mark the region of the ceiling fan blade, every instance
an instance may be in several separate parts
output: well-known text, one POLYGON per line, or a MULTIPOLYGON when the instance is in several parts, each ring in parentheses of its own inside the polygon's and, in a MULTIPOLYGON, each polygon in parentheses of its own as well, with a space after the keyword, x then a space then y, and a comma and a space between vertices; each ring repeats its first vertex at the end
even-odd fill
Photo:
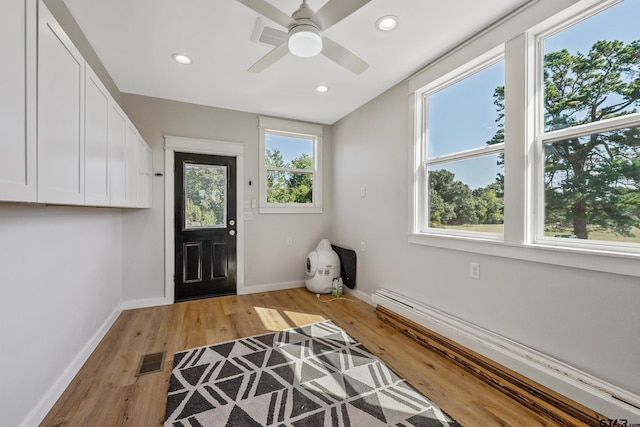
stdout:
POLYGON ((329 0, 311 19, 319 28, 321 31, 326 29, 337 23, 365 5, 371 1, 369 0, 329 0))
POLYGON ((364 60, 348 49, 331 40, 323 36, 323 47, 321 53, 331 60, 357 74, 360 74, 366 70, 369 66, 364 60))
POLYGON ((288 29, 291 25, 297 23, 292 18, 280 10, 264 0, 236 0, 240 3, 278 24, 288 29))
POLYGON ((287 42, 285 42, 273 49, 259 60, 247 70, 250 72, 260 72, 267 68, 286 55, 289 51, 287 42))

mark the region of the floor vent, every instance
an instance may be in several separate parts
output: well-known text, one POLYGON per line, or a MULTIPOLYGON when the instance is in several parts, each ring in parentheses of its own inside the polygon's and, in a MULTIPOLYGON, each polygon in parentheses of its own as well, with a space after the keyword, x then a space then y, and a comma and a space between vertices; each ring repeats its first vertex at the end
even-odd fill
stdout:
POLYGON ((165 357, 165 352, 158 352, 160 353, 155 353, 143 355, 140 360, 136 373, 136 376, 162 371, 165 357))

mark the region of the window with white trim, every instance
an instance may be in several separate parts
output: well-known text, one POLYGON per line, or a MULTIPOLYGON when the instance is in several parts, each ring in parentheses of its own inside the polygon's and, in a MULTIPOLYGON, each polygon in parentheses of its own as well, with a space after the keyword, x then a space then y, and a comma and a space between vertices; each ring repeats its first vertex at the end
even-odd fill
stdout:
POLYGON ((555 28, 538 36, 536 70, 538 76, 536 138, 537 166, 535 178, 536 186, 536 242, 558 245, 587 245, 591 247, 611 246, 617 250, 624 250, 625 246, 640 247, 640 91, 640 30, 635 19, 621 19, 625 16, 639 16, 638 2, 627 0, 611 6, 581 21, 555 28))
POLYGON ((421 169, 423 190, 421 194, 423 210, 420 214, 421 228, 423 232, 467 235, 481 235, 486 238, 502 239, 503 230, 504 158, 504 138, 501 105, 496 105, 495 98, 504 89, 504 62, 501 57, 493 56, 457 70, 424 89, 421 94, 422 132, 424 139, 421 169))
POLYGON ((563 10, 553 1, 540 1, 516 16, 530 23, 514 24, 511 19, 500 23, 411 78, 411 104, 415 111, 412 193, 412 218, 409 241, 414 243, 535 261, 640 276, 638 261, 640 254, 640 28, 635 17, 640 15, 640 2, 629 0, 583 0, 563 10), (429 187, 430 175, 438 171, 459 189, 466 186, 473 191, 473 180, 462 178, 463 174, 486 170, 493 161, 500 167, 504 186, 503 235, 465 221, 461 224, 444 223, 448 216, 434 217, 438 209, 447 215, 459 205, 441 207, 436 185, 429 187), (504 59, 504 84, 494 83, 492 89, 495 120, 492 140, 482 135, 480 126, 474 128, 475 141, 457 150, 455 138, 438 137, 438 128, 452 128, 451 135, 473 125, 468 122, 470 104, 476 105, 478 97, 454 98, 447 102, 446 114, 438 115, 437 96, 490 68, 497 51, 504 59), (478 57, 478 47, 499 46, 478 57), (556 15, 544 11, 557 6, 556 15))
POLYGON ((260 213, 322 213, 322 140, 323 130, 322 126, 279 119, 260 117, 260 213))

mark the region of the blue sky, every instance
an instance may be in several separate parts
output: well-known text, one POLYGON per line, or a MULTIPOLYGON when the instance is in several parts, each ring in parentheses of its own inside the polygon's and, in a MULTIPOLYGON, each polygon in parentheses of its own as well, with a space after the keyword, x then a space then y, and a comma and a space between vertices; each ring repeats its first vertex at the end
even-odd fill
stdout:
MULTIPOLYGON (((500 62, 481 71, 456 84, 431 95, 429 99, 429 120, 430 158, 463 150, 482 146, 493 136, 497 129, 496 124, 497 111, 493 101, 493 90, 504 83, 504 63, 500 62)), ((627 43, 640 38, 640 0, 625 0, 588 19, 547 38, 544 42, 544 53, 560 50, 566 48, 573 54, 579 51, 586 54, 595 42, 603 39, 612 40, 616 39, 627 43)), ((455 173, 456 179, 466 183, 472 188, 484 187, 495 180, 496 175, 500 170, 495 161, 495 155, 491 157, 469 160, 433 167, 434 171, 443 167, 455 173)))
POLYGON ((640 38, 640 0, 626 0, 620 3, 615 4, 596 15, 546 39, 544 45, 544 53, 556 51, 566 48, 572 53, 581 52, 586 53, 596 41, 604 39, 611 40, 620 40, 626 43, 640 38))
POLYGON ((280 151, 283 157, 285 164, 290 164, 292 160, 304 153, 313 159, 313 141, 312 139, 266 133, 265 138, 265 150, 276 149, 280 151))

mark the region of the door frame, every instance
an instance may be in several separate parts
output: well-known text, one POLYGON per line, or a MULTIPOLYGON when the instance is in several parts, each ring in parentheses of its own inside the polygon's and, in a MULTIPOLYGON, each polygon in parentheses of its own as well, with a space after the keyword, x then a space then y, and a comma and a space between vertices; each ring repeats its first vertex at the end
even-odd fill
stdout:
POLYGON ((236 180, 237 238, 236 242, 237 246, 237 278, 236 289, 238 295, 245 293, 244 286, 244 210, 243 206, 244 194, 244 144, 240 143, 169 136, 165 135, 165 209, 165 300, 169 303, 175 303, 175 284, 173 278, 175 271, 175 253, 174 208, 175 197, 174 188, 174 172, 175 152, 216 155, 236 158, 236 180))

